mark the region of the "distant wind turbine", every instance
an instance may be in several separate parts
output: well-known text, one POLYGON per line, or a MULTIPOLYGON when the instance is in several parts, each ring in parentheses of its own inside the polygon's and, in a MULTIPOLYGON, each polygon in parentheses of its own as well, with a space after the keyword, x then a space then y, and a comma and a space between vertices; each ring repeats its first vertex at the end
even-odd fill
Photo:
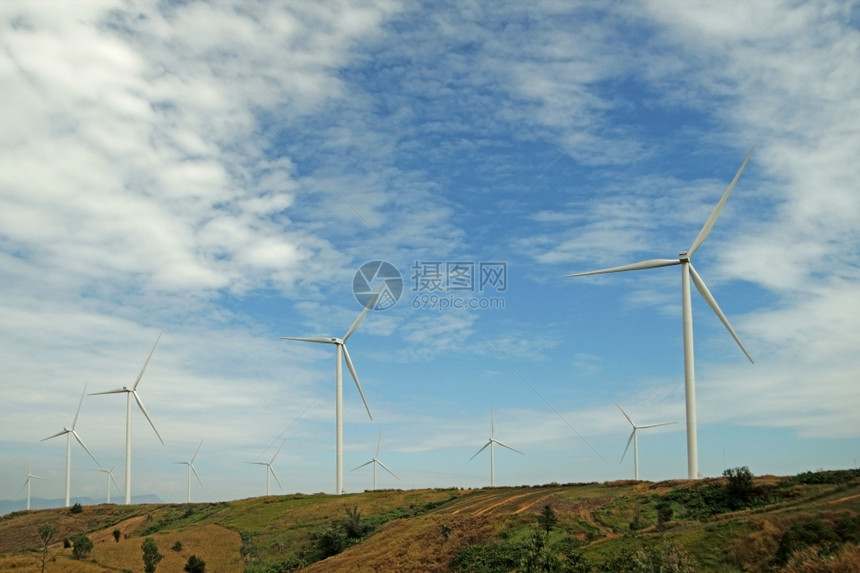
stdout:
POLYGON ((28 471, 27 478, 24 485, 27 490, 27 498, 26 509, 30 511, 31 491, 31 480, 36 479, 45 480, 49 479, 44 477, 33 474, 29 465, 28 466, 28 471))
POLYGON ((247 462, 245 463, 256 465, 263 465, 267 467, 266 472, 266 496, 270 496, 269 479, 270 472, 273 478, 274 477, 280 488, 283 492, 283 488, 276 475, 272 466, 275 459, 278 455, 282 448, 286 441, 284 441, 269 461, 270 462, 247 462))
POLYGON ((696 414, 694 352, 690 284, 691 277, 698 291, 719 318, 749 360, 753 362, 750 356, 709 290, 691 263, 691 258, 707 237, 753 153, 754 147, 750 151, 720 200, 688 250, 680 252, 677 259, 656 259, 598 270, 566 275, 574 277, 681 265, 682 315, 687 433, 688 479, 698 479, 697 423, 696 414))
POLYGON ((132 411, 131 400, 133 396, 138 405, 163 445, 163 440, 154 425, 141 400, 137 392, 137 387, 140 382, 157 345, 161 337, 160 333, 141 370, 135 382, 131 388, 125 386, 119 389, 91 394, 96 395, 126 393, 127 398, 126 419, 126 448, 125 471, 125 504, 130 506, 131 500, 131 442, 132 420, 132 411))
POLYGON ((107 484, 107 490, 106 503, 110 503, 111 485, 111 481, 115 485, 118 491, 120 488, 113 475, 116 464, 109 469, 101 468, 94 470, 95 471, 101 472, 106 474, 107 484))
POLYGON ((491 435, 489 439, 470 459, 470 461, 488 447, 490 448, 491 487, 495 487, 494 470, 494 445, 497 444, 500 446, 518 453, 524 455, 522 452, 496 439, 495 439, 493 411, 491 407, 491 435))
POLYGON ((380 429, 376 451, 376 455, 370 460, 354 468, 353 471, 357 470, 370 464, 373 464, 373 490, 377 490, 377 465, 379 465, 394 477, 399 480, 399 477, 395 474, 379 459, 379 455, 381 442, 381 431, 380 429))
POLYGON ((364 318, 367 312, 373 305, 386 283, 384 281, 370 301, 364 308, 342 338, 326 337, 309 337, 305 338, 291 337, 282 337, 283 340, 291 340, 335 345, 336 351, 335 355, 336 361, 335 377, 336 387, 336 495, 343 494, 343 400, 342 363, 344 359, 355 383, 370 419, 372 420, 372 416, 360 385, 358 377, 346 346, 346 342, 356 329, 364 318))
POLYGON ((632 440, 634 447, 634 469, 635 480, 639 481, 639 463, 638 440, 638 430, 673 424, 676 422, 671 422, 642 425, 637 425, 632 419, 616 401, 616 405, 632 426, 632 431, 629 437, 623 454, 619 463, 622 463, 632 440))
POLYGON ((66 471, 65 494, 65 507, 70 507, 70 492, 71 470, 71 440, 72 435, 100 467, 99 463, 84 443, 75 429, 76 424, 84 396, 86 392, 86 386, 85 384, 71 427, 67 427, 57 433, 40 441, 45 441, 65 434, 67 438, 66 451, 66 471))
POLYGON ((193 463, 202 445, 203 439, 202 439, 190 461, 173 462, 176 464, 183 464, 187 465, 187 502, 190 503, 191 501, 191 475, 192 471, 197 479, 201 486, 203 485, 195 468, 193 463))

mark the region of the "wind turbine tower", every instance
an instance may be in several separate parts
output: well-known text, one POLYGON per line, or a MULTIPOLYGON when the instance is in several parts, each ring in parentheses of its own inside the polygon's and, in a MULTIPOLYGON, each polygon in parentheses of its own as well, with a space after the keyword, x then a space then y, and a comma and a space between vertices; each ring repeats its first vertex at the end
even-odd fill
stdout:
POLYGON ((399 480, 399 477, 395 474, 379 459, 379 455, 381 442, 381 431, 380 429, 376 451, 376 455, 370 460, 354 468, 353 471, 357 470, 370 464, 373 464, 373 490, 377 491, 377 465, 381 466, 385 470, 394 477, 399 480))
POLYGON ((485 449, 489 446, 490 450, 491 487, 495 487, 494 470, 494 445, 497 444, 500 446, 518 453, 524 455, 522 452, 494 438, 494 421, 492 407, 491 409, 491 435, 489 439, 469 460, 473 459, 485 449))
POLYGON ((634 447, 634 470, 635 480, 639 482, 639 463, 638 440, 638 430, 645 429, 667 425, 676 423, 672 422, 642 425, 637 425, 616 401, 616 405, 631 425, 632 427, 632 431, 629 437, 623 454, 619 463, 622 463, 632 440, 634 447))
POLYGON ((95 471, 101 472, 106 474, 107 484, 107 488, 106 503, 110 503, 111 485, 111 481, 116 487, 119 491, 119 486, 114 477, 113 474, 115 467, 115 465, 109 469, 101 468, 94 470, 95 471))
POLYGON ((280 488, 283 492, 282 486, 277 477, 272 466, 275 459, 278 455, 282 448, 285 442, 284 441, 269 461, 270 462, 247 462, 245 463, 256 465, 263 465, 267 467, 266 472, 266 496, 270 496, 269 479, 270 472, 273 478, 274 477, 280 488))
POLYGON ((193 463, 202 445, 203 440, 202 439, 190 461, 173 462, 176 464, 183 464, 187 465, 187 502, 190 503, 191 501, 191 475, 192 471, 197 479, 201 486, 203 485, 195 468, 193 463))
POLYGON ((76 424, 84 396, 86 392, 86 386, 85 384, 71 427, 67 427, 57 433, 40 441, 45 441, 65 434, 67 438, 66 451, 66 471, 65 494, 65 507, 70 507, 70 492, 71 470, 71 437, 73 436, 77 441, 87 452, 94 461, 100 466, 98 462, 79 436, 75 429, 76 424))
POLYGON ((47 480, 48 478, 43 477, 33 474, 29 465, 28 466, 28 471, 27 478, 25 482, 25 486, 27 490, 27 499, 26 508, 29 512, 30 509, 31 493, 31 481, 34 479, 47 480))
POLYGON ((692 280, 700 294, 719 318, 748 359, 753 361, 716 301, 701 278, 692 265, 691 258, 709 235, 728 198, 751 157, 754 149, 750 151, 720 200, 688 250, 680 252, 677 259, 655 259, 609 268, 566 275, 575 277, 656 268, 677 265, 681 267, 682 318, 687 436, 688 472, 689 479, 698 479, 697 420, 696 415, 694 354, 690 282, 692 280))
POLYGON ((131 505, 131 444, 132 422, 132 408, 131 401, 133 396, 143 414, 149 422, 152 428, 163 445, 163 440, 154 425, 141 400, 137 392, 137 388, 158 343, 162 333, 160 333, 141 370, 135 382, 131 388, 125 386, 119 389, 109 391, 94 393, 94 395, 125 393, 127 397, 126 420, 126 448, 125 471, 125 505, 131 505))
POLYGON ((342 338, 328 337, 308 337, 304 338, 292 337, 281 337, 281 339, 326 344, 335 345, 336 418, 336 495, 341 495, 343 491, 343 395, 342 364, 345 360, 371 421, 372 416, 365 398, 354 366, 346 346, 347 340, 355 331, 365 316, 369 308, 373 306, 376 299, 385 285, 384 281, 370 301, 364 308, 342 338))

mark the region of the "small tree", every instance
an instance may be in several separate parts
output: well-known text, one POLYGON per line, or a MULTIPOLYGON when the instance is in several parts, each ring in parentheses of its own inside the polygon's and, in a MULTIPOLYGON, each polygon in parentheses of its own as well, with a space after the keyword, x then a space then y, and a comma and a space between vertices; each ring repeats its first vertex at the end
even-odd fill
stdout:
POLYGON ((657 521, 658 529, 662 530, 666 528, 666 524, 670 522, 672 519, 674 512, 669 501, 661 501, 656 505, 657 515, 657 521))
POLYGON ((538 521, 542 529, 544 529, 548 538, 551 529, 558 523, 558 519, 554 511, 549 505, 545 505, 538 518, 538 521))
POLYGON ((72 554, 75 559, 85 559, 91 551, 93 547, 92 541, 83 533, 77 533, 71 537, 72 549, 72 554))
POLYGON ((121 536, 121 531, 118 529, 114 529, 112 533, 113 537, 115 540, 115 542, 118 542, 121 536))
POLYGON ((76 503, 72 505, 70 509, 70 513, 75 514, 80 513, 84 510, 83 509, 80 503, 76 501, 76 503))
POLYGON ((205 562, 199 558, 195 555, 191 555, 185 565, 183 570, 189 573, 205 573, 205 562))
POLYGON ((751 498, 754 491, 753 480, 753 475, 747 466, 724 470, 723 475, 727 480, 726 492, 729 496, 739 501, 746 502, 751 498))
POLYGON ((183 545, 181 541, 177 540, 172 547, 173 550, 178 552, 183 550, 183 545))
POLYGON ((142 544, 141 547, 143 554, 144 567, 145 573, 155 573, 157 565, 164 556, 159 553, 157 544, 152 538, 147 537, 142 544))
POLYGON ((56 528, 49 524, 43 524, 38 529, 38 534, 43 546, 41 569, 42 573, 44 573, 47 559, 49 545, 56 533, 56 528))

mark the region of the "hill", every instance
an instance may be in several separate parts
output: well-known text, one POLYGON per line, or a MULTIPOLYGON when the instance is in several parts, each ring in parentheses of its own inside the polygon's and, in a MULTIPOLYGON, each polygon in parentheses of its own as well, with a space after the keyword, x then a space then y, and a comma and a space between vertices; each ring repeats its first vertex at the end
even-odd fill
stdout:
POLYGON ((742 467, 719 479, 652 483, 632 481, 481 489, 388 490, 338 496, 297 494, 204 504, 96 505, 74 513, 67 509, 20 511, 0 518, 0 570, 41 571, 42 547, 38 527, 51 524, 57 532, 48 550, 46 572, 143 571, 141 543, 150 536, 164 556, 157 571, 181 571, 193 554, 204 561, 209 572, 277 573, 291 571, 621 571, 723 571, 860 572, 860 470, 810 472, 791 477, 754 477, 742 467), (83 559, 73 559, 73 549, 62 544, 76 533, 85 533, 94 546, 83 559))

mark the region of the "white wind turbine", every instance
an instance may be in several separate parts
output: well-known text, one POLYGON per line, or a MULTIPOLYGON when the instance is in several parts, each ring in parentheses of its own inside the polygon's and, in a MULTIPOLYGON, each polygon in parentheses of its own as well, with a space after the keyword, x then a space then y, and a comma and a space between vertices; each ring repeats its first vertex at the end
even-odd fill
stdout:
POLYGON ((45 441, 65 434, 67 438, 66 451, 66 471, 65 494, 65 507, 70 507, 70 491, 71 469, 71 439, 73 435, 79 444, 83 447, 95 462, 100 465, 88 448, 86 446, 78 434, 75 429, 76 424, 82 403, 86 390, 85 384, 71 427, 67 427, 57 433, 40 441, 45 441))
POLYGON ((305 338, 291 337, 282 337, 282 339, 335 345, 336 366, 335 370, 336 394, 336 495, 343 494, 343 400, 342 363, 344 358, 369 416, 372 421, 372 416, 360 385, 358 377, 346 346, 346 342, 359 325, 385 285, 384 281, 370 301, 364 308, 342 338, 324 337, 309 337, 305 338))
POLYGON ((27 498, 26 509, 30 511, 31 491, 31 480, 36 479, 45 480, 49 479, 44 477, 33 474, 29 465, 28 466, 28 471, 27 478, 24 485, 27 490, 27 498))
POLYGON ((494 470, 494 445, 497 444, 503 447, 523 455, 524 453, 496 439, 495 439, 493 411, 491 407, 491 436, 487 442, 469 459, 470 461, 488 447, 490 448, 491 485, 491 487, 495 487, 494 470))
POLYGON ((119 492, 119 486, 114 477, 113 474, 116 464, 109 469, 101 468, 94 470, 95 471, 101 472, 106 474, 107 486, 107 490, 106 503, 110 503, 111 485, 111 481, 115 486, 119 492))
POLYGON ((632 431, 629 437, 623 454, 619 463, 622 463, 632 440, 634 447, 634 469, 635 480, 639 481, 639 464, 638 441, 638 430, 673 424, 676 422, 671 422, 642 425, 637 425, 616 401, 616 405, 632 426, 632 431))
POLYGON ((272 466, 275 459, 281 450, 285 442, 284 441, 269 461, 270 462, 247 462, 245 463, 256 465, 263 465, 267 467, 266 472, 266 496, 270 496, 269 479, 270 472, 273 478, 274 477, 280 488, 283 492, 283 488, 276 475, 272 466))
POLYGON ((681 265, 681 273, 683 345, 684 359, 685 387, 687 434, 688 479, 698 479, 697 423, 696 418, 694 352, 690 284, 691 279, 701 295, 716 314, 749 360, 753 362, 750 356, 719 306, 701 278, 691 264, 691 258, 707 237, 753 153, 754 147, 750 151, 720 200, 688 250, 680 252, 677 259, 656 259, 598 270, 566 275, 572 277, 681 265))
POLYGON ((131 500, 131 442, 132 420, 132 411, 131 400, 133 396, 138 405, 163 445, 163 440, 155 427, 144 406, 136 390, 140 382, 155 349, 160 339, 161 333, 160 333, 141 370, 134 384, 131 388, 125 386, 119 389, 91 394, 96 395, 126 393, 127 398, 126 419, 126 448, 125 471, 125 504, 130 506, 131 500))
POLYGON ((187 502, 190 503, 191 501, 191 475, 192 471, 197 479, 201 486, 203 485, 200 479, 195 467, 194 468, 193 463, 202 445, 203 439, 202 439, 190 461, 173 462, 176 464, 183 464, 187 465, 187 502))
POLYGON ((373 490, 377 490, 377 465, 381 466, 385 470, 394 477, 399 480, 399 477, 395 474, 379 459, 379 455, 381 442, 381 431, 380 429, 376 451, 376 455, 370 460, 356 467, 352 471, 359 469, 373 463, 373 490))

